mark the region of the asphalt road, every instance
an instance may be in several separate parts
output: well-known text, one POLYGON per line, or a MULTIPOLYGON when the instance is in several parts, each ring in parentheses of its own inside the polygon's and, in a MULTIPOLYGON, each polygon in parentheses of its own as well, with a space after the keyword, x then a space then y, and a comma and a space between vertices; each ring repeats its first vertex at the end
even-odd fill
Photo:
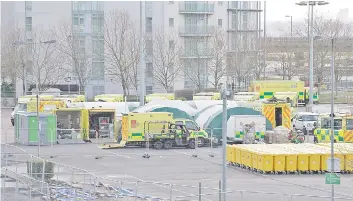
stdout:
MULTIPOLYGON (((78 145, 58 145, 43 147, 40 150, 40 157, 47 158, 62 164, 66 164, 87 170, 95 175, 116 180, 125 181, 134 181, 141 180, 152 183, 145 183, 141 182, 138 187, 138 192, 165 198, 170 196, 170 186, 152 184, 153 182, 170 183, 175 185, 172 188, 172 196, 174 200, 198 200, 198 196, 188 197, 182 197, 198 193, 198 186, 200 182, 203 187, 216 188, 214 189, 206 189, 202 188, 202 194, 209 193, 214 195, 203 196, 201 200, 218 200, 217 190, 219 182, 221 178, 221 148, 198 148, 195 150, 181 149, 169 150, 149 150, 145 149, 131 148, 108 150, 102 150, 98 148, 98 144, 82 144, 78 145), (151 157, 148 159, 143 158, 142 155, 147 152, 151 157), (208 156, 211 152, 215 157, 208 156), (198 157, 191 156, 196 154, 198 157)), ((300 194, 320 196, 330 196, 331 185, 325 185, 324 175, 262 175, 233 167, 227 167, 227 189, 235 191, 244 190, 242 194, 239 192, 228 193, 228 200, 238 200, 242 196, 244 201, 272 200, 275 201, 290 200, 287 196, 279 194, 284 193, 291 195, 296 194, 300 194), (249 191, 259 191, 268 193, 252 193, 249 191), (269 194, 269 192, 276 193, 278 194, 269 194)), ((13 130, 9 119, 11 110, 1 110, 1 139, 3 144, 7 138, 8 143, 13 142, 13 130)), ((353 175, 341 175, 341 184, 336 186, 336 196, 341 197, 353 197, 352 189, 353 183, 353 175)), ((331 199, 318 197, 314 198, 294 196, 292 201, 313 201, 320 200, 327 201, 331 199)), ((36 155, 38 148, 31 146, 20 146, 25 150, 36 155)), ((136 188, 136 186, 131 184, 119 184, 118 182, 114 185, 122 185, 131 188, 136 188)), ((10 152, 14 150, 1 146, 2 151, 10 152)), ((335 199, 342 201, 347 199, 335 199)))

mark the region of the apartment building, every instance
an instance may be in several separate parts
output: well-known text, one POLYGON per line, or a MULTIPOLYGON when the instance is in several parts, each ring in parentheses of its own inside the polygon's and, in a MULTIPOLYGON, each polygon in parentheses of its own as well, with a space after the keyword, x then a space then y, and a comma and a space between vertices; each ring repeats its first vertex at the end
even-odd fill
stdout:
MULTIPOLYGON (((192 89, 200 88, 204 89, 209 87, 209 74, 207 65, 212 58, 212 51, 210 51, 210 40, 215 30, 221 30, 226 33, 229 58, 246 57, 253 61, 258 61, 261 48, 260 40, 262 31, 262 15, 261 2, 253 1, 167 1, 163 2, 153 1, 147 1, 143 3, 144 27, 144 33, 146 37, 146 50, 154 47, 153 35, 156 30, 161 30, 165 33, 176 33, 179 42, 182 46, 182 51, 180 57, 183 66, 181 74, 174 81, 174 85, 169 91, 187 88, 192 89), (195 75, 198 79, 196 84, 195 75)), ((26 39, 30 41, 30 30, 35 27, 49 30, 54 25, 65 19, 72 22, 73 30, 72 37, 79 51, 91 56, 93 77, 91 77, 85 90, 87 97, 92 97, 97 94, 106 93, 123 93, 119 81, 108 76, 106 70, 107 65, 104 61, 104 17, 112 11, 117 10, 126 10, 139 29, 139 19, 140 3, 132 1, 119 2, 87 1, 57 2, 28 2, 2 2, 2 9, 13 10, 14 15, 2 15, 2 21, 16 20, 26 31, 26 39), (87 44, 93 44, 89 48, 87 44)), ((152 57, 148 54, 145 59, 146 81, 146 93, 166 92, 164 88, 158 85, 153 76, 154 66, 152 57)), ((228 64, 227 75, 234 82, 238 81, 240 74, 235 72, 245 71, 255 64, 243 59, 234 66, 228 64)), ((73 73, 68 72, 65 77, 57 82, 57 86, 64 91, 75 91, 79 89, 77 79, 73 73)), ((18 83, 18 91, 22 91, 22 83, 18 83)), ((168 43, 173 46, 173 40, 168 43)), ((83 65, 79 61, 76 65, 83 65)), ((247 73, 250 77, 253 73, 247 73)))

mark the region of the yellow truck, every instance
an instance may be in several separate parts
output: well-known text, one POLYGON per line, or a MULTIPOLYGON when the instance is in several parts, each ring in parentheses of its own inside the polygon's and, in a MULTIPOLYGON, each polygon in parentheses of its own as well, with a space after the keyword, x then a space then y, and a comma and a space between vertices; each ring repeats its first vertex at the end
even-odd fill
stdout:
POLYGON ((304 82, 302 81, 288 80, 265 80, 261 81, 253 81, 250 86, 249 89, 250 92, 259 92, 260 94, 260 99, 268 99, 273 97, 274 96, 276 92, 295 92, 297 93, 298 101, 298 105, 303 105, 305 106, 308 100, 307 101, 306 94, 307 92, 304 87, 304 82))
POLYGON ((297 107, 298 105, 298 96, 297 92, 275 92, 274 97, 281 100, 285 101, 291 104, 292 107, 297 107))
POLYGON ((156 93, 152 94, 146 95, 146 103, 147 103, 153 100, 174 100, 175 98, 175 97, 173 93, 156 93))
MULTIPOLYGON (((27 111, 27 104, 31 101, 36 101, 36 95, 25 95, 27 96, 22 96, 18 98, 18 101, 16 105, 11 114, 11 122, 14 127, 14 115, 16 112, 23 111, 27 111)), ((50 100, 54 99, 54 96, 52 95, 39 95, 39 100, 50 100)))
POLYGON ((102 95, 98 95, 94 97, 94 101, 97 102, 124 102, 124 95, 122 94, 100 94, 102 95))
POLYGON ((97 137, 104 138, 109 138, 113 139, 117 132, 116 126, 116 122, 115 109, 106 109, 98 108, 94 109, 74 108, 62 108, 54 111, 57 116, 57 120, 58 138, 63 139, 78 139, 73 137, 70 133, 74 132, 80 135, 80 139, 84 141, 90 141, 88 140, 97 137))
MULTIPOLYGON (((318 104, 319 102, 319 98, 318 89, 319 88, 315 87, 313 89, 313 102, 314 104, 318 104)), ((306 99, 309 100, 309 97, 310 87, 305 87, 306 95, 306 99)))
POLYGON ((259 100, 260 96, 259 98, 259 93, 257 92, 238 92, 234 94, 233 100, 236 101, 246 101, 250 102, 254 101, 259 100))
POLYGON ((82 102, 85 102, 85 96, 83 95, 61 95, 57 96, 53 99, 58 100, 62 100, 66 103, 82 102))
POLYGON ((163 149, 161 148, 169 149, 173 147, 182 147, 195 148, 195 139, 203 139, 203 143, 210 142, 207 133, 199 128, 195 123, 190 120, 180 119, 173 120, 173 113, 162 112, 135 113, 133 112, 128 114, 123 114, 121 124, 121 132, 117 132, 115 139, 119 144, 103 144, 100 148, 114 148, 130 146, 139 146, 143 147, 149 145, 156 149, 163 149), (196 130, 190 130, 186 127, 189 127, 196 130))
POLYGON ((202 93, 197 93, 193 95, 193 100, 221 100, 221 95, 220 93, 212 92, 200 92, 202 93))
MULTIPOLYGON (((339 115, 335 114, 334 121, 334 140, 337 142, 353 143, 353 117, 351 114, 350 116, 344 115, 339 115)), ((314 135, 316 139, 317 142, 322 143, 320 142, 326 143, 330 142, 331 132, 331 119, 329 114, 325 114, 319 116, 316 129, 314 131, 314 135)))
MULTIPOLYGON (((62 100, 41 100, 40 99, 38 109, 39 107, 39 112, 49 112, 49 113, 53 112, 53 110, 61 108, 65 108, 66 106, 65 102, 62 100)), ((37 103, 35 99, 34 101, 27 102, 27 112, 37 112, 37 103)))

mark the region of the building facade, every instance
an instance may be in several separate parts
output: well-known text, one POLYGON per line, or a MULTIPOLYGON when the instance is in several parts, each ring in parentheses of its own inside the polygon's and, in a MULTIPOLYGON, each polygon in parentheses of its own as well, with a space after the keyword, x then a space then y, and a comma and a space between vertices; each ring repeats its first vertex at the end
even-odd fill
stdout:
MULTIPOLYGON (((261 51, 262 15, 261 2, 255 1, 169 1, 162 2, 150 1, 144 3, 144 33, 146 37, 146 50, 154 48, 153 34, 158 30, 166 34, 175 33, 179 44, 182 46, 180 56, 181 65, 183 66, 181 75, 175 78, 174 83, 169 91, 184 89, 197 89, 202 90, 210 87, 208 67, 212 58, 211 38, 216 30, 220 30, 225 33, 229 60, 241 57, 247 58, 233 65, 227 64, 227 75, 229 80, 240 83, 241 77, 244 81, 245 76, 253 76, 254 66, 258 66, 261 51)), ((119 80, 107 76, 106 68, 108 64, 104 63, 104 19, 106 15, 115 10, 124 10, 129 13, 132 21, 134 21, 138 31, 140 19, 139 13, 140 7, 139 2, 83 1, 61 2, 2 2, 2 6, 14 11, 15 16, 7 15, 2 17, 2 21, 17 20, 20 26, 26 30, 26 39, 30 41, 30 30, 35 27, 48 30, 64 19, 68 19, 72 24, 72 36, 75 47, 79 53, 77 60, 73 65, 82 65, 80 55, 89 55, 92 68, 92 74, 85 89, 86 96, 90 97, 104 93, 123 93, 119 80)), ((164 92, 167 91, 155 81, 153 73, 154 64, 151 58, 145 57, 146 83, 146 94, 164 92)), ((79 91, 76 74, 68 71, 64 79, 59 80, 56 84, 65 90, 79 91)), ((174 41, 169 41, 169 45, 173 46, 174 41)), ((17 84, 20 92, 22 84, 17 84)))

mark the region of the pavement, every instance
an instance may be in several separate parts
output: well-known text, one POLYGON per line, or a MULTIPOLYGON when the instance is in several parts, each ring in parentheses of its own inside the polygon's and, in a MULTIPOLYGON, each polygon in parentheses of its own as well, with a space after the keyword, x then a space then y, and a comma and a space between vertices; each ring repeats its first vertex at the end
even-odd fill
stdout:
MULTIPOLYGON (((40 150, 40 157, 45 158, 63 164, 67 164, 75 167, 84 169, 100 177, 108 178, 103 181, 112 184, 110 185, 121 186, 136 190, 136 181, 141 181, 138 185, 138 192, 156 197, 165 198, 169 198, 171 190, 173 200, 198 200, 199 184, 202 186, 201 191, 202 194, 214 194, 202 196, 202 200, 218 200, 218 188, 222 169, 221 164, 222 160, 221 153, 221 148, 197 148, 196 150, 184 149, 162 150, 150 150, 143 148, 128 148, 109 150, 103 150, 98 148, 98 144, 79 144, 46 146, 42 146, 40 150), (147 152, 151 157, 147 159, 142 157, 147 152), (173 184, 172 191, 170 186, 162 183, 168 183, 173 184), (115 182, 116 181, 123 181, 123 183, 115 182), (197 154, 197 158, 192 156, 197 154), (192 197, 184 197, 192 195, 192 197)), ((229 166, 227 169, 227 189, 234 192, 227 194, 228 200, 236 200, 242 197, 242 201, 274 200, 272 201, 289 200, 288 195, 299 194, 303 195, 324 196, 331 196, 331 186, 325 184, 325 179, 324 175, 263 175, 229 166)), ((2 109, 1 114, 1 143, 3 144, 5 139, 9 143, 13 142, 13 132, 9 114, 11 110, 2 109)), ((338 197, 353 198, 352 188, 353 184, 353 175, 341 175, 341 184, 335 186, 335 192, 338 197)), ((296 201, 302 201, 331 200, 330 198, 293 196, 291 200, 296 201)), ((38 150, 36 146, 24 146, 18 145, 27 151, 36 155, 38 150)), ((1 151, 11 152, 15 150, 9 148, 5 148, 2 144, 1 151)), ((321 106, 317 109, 324 109, 328 106, 321 106)), ((338 200, 351 200, 349 199, 335 199, 338 200)))

